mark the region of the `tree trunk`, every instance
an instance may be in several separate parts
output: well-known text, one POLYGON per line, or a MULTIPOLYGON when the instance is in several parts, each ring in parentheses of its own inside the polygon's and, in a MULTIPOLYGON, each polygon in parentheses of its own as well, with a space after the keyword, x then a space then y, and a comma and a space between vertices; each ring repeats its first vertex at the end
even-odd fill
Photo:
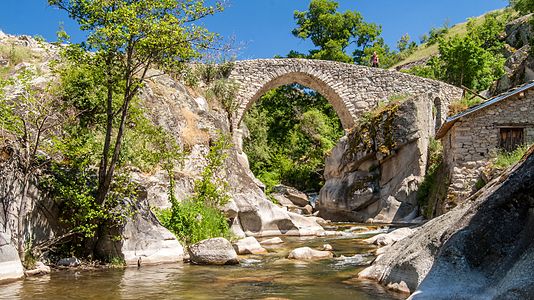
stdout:
POLYGON ((25 236, 24 232, 25 230, 25 226, 27 222, 28 211, 30 206, 28 202, 28 191, 30 183, 29 182, 30 180, 29 175, 26 171, 23 177, 23 187, 20 202, 20 204, 18 208, 17 228, 16 232, 12 233, 16 236, 17 251, 22 262, 24 262, 25 254, 25 236))

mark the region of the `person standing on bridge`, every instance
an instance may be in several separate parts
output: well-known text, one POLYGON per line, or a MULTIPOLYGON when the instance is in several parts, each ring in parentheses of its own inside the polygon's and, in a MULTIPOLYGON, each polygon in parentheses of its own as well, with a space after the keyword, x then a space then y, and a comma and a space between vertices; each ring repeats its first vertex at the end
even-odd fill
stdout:
POLYGON ((377 67, 378 69, 379 65, 379 59, 378 55, 376 51, 374 51, 372 56, 371 58, 371 62, 370 62, 372 67, 377 67))

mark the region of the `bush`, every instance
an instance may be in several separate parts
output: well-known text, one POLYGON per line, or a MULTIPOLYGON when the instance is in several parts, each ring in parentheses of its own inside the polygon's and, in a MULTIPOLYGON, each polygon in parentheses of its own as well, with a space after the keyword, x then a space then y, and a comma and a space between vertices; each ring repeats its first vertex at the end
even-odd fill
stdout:
POLYGON ((208 163, 201 174, 201 178, 195 181, 194 188, 194 193, 192 197, 180 203, 174 196, 174 179, 170 173, 171 182, 170 180, 169 198, 172 205, 171 209, 157 210, 156 214, 162 225, 171 231, 181 240, 188 244, 195 243, 201 240, 216 237, 222 237, 231 238, 228 222, 224 215, 219 208, 228 202, 230 198, 227 192, 228 183, 218 173, 222 171, 222 167, 227 155, 226 152, 231 146, 229 142, 229 137, 221 134, 217 140, 213 143, 207 156, 208 163))
POLYGON ((218 208, 209 206, 202 202, 194 199, 190 199, 179 203, 174 203, 171 209, 158 210, 156 214, 162 225, 174 233, 181 240, 188 244, 192 244, 205 239, 216 237, 223 237, 230 238, 230 233, 228 221, 218 208))
POLYGON ((449 107, 449 111, 448 114, 449 116, 453 116, 464 111, 469 108, 479 104, 483 102, 484 100, 479 97, 472 97, 467 94, 467 95, 461 98, 460 100, 452 102, 449 107))

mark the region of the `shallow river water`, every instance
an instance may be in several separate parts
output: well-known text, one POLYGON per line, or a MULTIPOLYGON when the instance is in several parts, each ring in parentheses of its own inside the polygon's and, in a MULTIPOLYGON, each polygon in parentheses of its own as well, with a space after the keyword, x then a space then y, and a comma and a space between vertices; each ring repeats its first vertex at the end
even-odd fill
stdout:
MULTIPOLYGON (((0 285, 0 299, 324 299, 328 300, 345 299, 404 299, 403 295, 391 293, 375 283, 356 279, 357 273, 375 257, 369 254, 373 248, 359 241, 369 234, 349 234, 345 232, 345 236, 313 238, 282 237, 284 244, 268 246, 269 254, 263 255, 241 257, 241 264, 236 266, 199 266, 183 263, 172 265, 146 266, 139 268, 113 269, 90 271, 82 271, 70 270, 54 271, 49 275, 31 278, 5 285, 0 285), (318 249, 325 243, 332 244, 336 258, 311 262, 302 262, 284 259, 292 248, 307 246, 318 249)), ((346 225, 335 227, 339 231, 347 230, 351 226, 346 225)))

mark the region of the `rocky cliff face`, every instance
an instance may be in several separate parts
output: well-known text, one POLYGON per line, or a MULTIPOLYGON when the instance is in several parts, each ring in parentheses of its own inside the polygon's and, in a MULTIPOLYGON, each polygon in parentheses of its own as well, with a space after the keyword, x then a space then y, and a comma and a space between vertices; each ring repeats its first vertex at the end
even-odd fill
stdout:
MULTIPOLYGON (((156 124, 167 130, 187 154, 182 165, 176 167, 173 174, 176 181, 175 196, 179 199, 186 199, 193 192, 193 182, 197 179, 206 163, 205 157, 209 150, 210 143, 221 133, 227 133, 229 129, 228 119, 224 110, 215 102, 210 103, 198 93, 167 75, 160 74, 151 79, 143 89, 140 96, 146 109, 145 113, 156 124)), ((172 234, 160 225, 150 210, 150 207, 171 207, 168 200, 169 176, 165 171, 157 171, 152 175, 133 170, 132 177, 140 186, 141 190, 135 206, 138 212, 119 230, 123 238, 120 242, 104 238, 98 244, 102 256, 122 256, 128 264, 136 264, 139 259, 146 263, 158 263, 182 260, 183 248, 172 234)), ((286 235, 311 235, 324 230, 311 218, 307 218, 285 211, 268 200, 249 169, 247 157, 232 148, 225 164, 222 176, 228 179, 232 201, 224 208, 233 225, 232 230, 239 236, 249 235, 260 236, 285 234, 286 235)), ((0 230, 1 238, 14 243, 12 233, 16 231, 18 211, 21 206, 21 181, 15 163, 15 155, 5 152, 0 154, 0 230)), ((25 239, 37 244, 64 234, 58 223, 57 205, 32 183, 27 201, 31 217, 23 224, 25 239)), ((19 37, 7 35, 0 32, 0 44, 15 45, 28 53, 30 58, 15 66, 10 66, 11 76, 24 69, 30 68, 38 71, 39 76, 32 84, 44 84, 53 79, 48 64, 51 59, 57 57, 57 47, 44 43, 38 43, 30 37, 19 37)), ((0 57, 0 63, 10 65, 10 61, 0 57)), ((149 75, 158 75, 156 70, 149 75)))
MULTIPOLYGON (((177 168, 174 175, 177 185, 175 197, 182 200, 192 193, 193 183, 206 164, 205 156, 209 149, 210 141, 214 140, 220 132, 228 132, 229 126, 225 111, 214 102, 208 104, 207 100, 168 76, 164 75, 151 80, 144 91, 142 96, 151 116, 156 123, 171 132, 179 143, 190 150, 181 168, 177 168)), ((286 211, 269 201, 260 187, 261 183, 257 180, 249 169, 246 155, 240 151, 237 144, 230 152, 225 164, 223 177, 228 180, 232 201, 223 208, 234 224, 233 229, 238 236, 248 235, 253 236, 286 235, 313 235, 323 230, 312 218, 308 218, 286 211)), ((167 200, 168 178, 161 172, 153 176, 147 177, 139 174, 141 180, 148 187, 147 196, 151 205, 158 207, 167 207, 171 205, 167 200)))
POLYGON ((506 25, 505 32, 505 45, 506 49, 505 54, 506 58, 505 67, 505 74, 494 84, 490 90, 491 95, 496 95, 506 91, 514 87, 530 81, 534 79, 534 56, 530 45, 534 30, 530 21, 533 15, 531 14, 519 18, 506 25))
POLYGON ((433 102, 429 95, 424 95, 388 106, 379 115, 374 117, 375 124, 370 124, 370 129, 377 132, 374 138, 365 125, 355 127, 354 131, 340 141, 326 161, 325 174, 326 183, 321 190, 317 207, 321 216, 335 220, 351 220, 361 222, 394 222, 411 221, 417 216, 418 208, 416 192, 425 174, 429 139, 434 133, 435 122, 432 111, 433 102))
POLYGON ((534 147, 528 157, 522 162, 502 176, 494 180, 464 203, 448 213, 430 221, 420 228, 411 236, 395 244, 376 259, 372 266, 361 272, 359 276, 376 280, 385 285, 407 287, 413 294, 411 299, 531 299, 534 292, 534 212, 532 208, 534 204, 534 147))

